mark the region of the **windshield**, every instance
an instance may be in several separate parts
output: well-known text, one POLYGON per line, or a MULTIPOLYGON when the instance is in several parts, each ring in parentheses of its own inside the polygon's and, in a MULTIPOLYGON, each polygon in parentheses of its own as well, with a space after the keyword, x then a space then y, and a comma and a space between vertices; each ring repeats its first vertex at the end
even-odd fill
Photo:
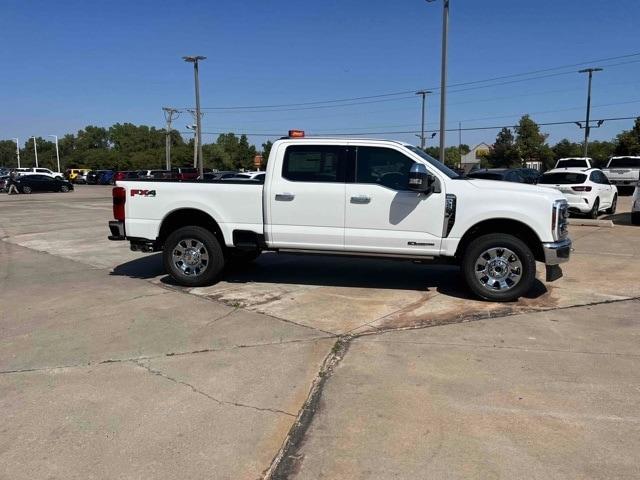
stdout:
POLYGON ((619 158, 612 158, 609 163, 608 168, 640 168, 640 157, 621 157, 619 158))
POLYGON ((587 177, 585 174, 570 172, 559 172, 555 173, 547 173, 543 175, 539 182, 541 184, 579 184, 584 183, 587 177))
POLYGON ((564 160, 558 160, 556 168, 562 168, 583 167, 587 167, 588 165, 586 160, 582 159, 568 159, 564 160))
POLYGON ((431 165, 446 175, 450 178, 463 178, 444 164, 432 157, 422 150, 416 147, 412 146, 406 146, 411 152, 418 154, 421 158, 425 160, 431 165))

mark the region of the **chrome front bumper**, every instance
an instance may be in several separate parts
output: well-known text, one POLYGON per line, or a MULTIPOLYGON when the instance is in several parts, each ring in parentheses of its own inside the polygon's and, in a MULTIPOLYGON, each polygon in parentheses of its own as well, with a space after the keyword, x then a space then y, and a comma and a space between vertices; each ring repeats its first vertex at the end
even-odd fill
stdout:
POLYGON ((569 261, 572 243, 570 239, 568 238, 555 242, 544 243, 542 244, 544 255, 546 265, 558 265, 569 261))

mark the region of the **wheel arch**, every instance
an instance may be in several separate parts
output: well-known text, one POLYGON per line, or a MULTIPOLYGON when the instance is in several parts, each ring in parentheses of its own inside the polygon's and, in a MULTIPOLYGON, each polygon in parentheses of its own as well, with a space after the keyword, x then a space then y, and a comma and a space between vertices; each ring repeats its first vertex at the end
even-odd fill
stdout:
POLYGON ((225 240, 221 229, 217 221, 209 214, 201 210, 194 208, 179 208, 172 211, 165 216, 161 223, 158 236, 156 242, 158 247, 162 247, 167 237, 174 231, 179 228, 187 226, 198 226, 206 229, 212 232, 220 244, 221 248, 225 248, 225 240))
POLYGON ((467 247, 474 239, 486 234, 497 233, 503 233, 515 236, 524 242, 531 250, 536 260, 544 263, 544 254, 540 238, 532 228, 521 221, 508 218, 495 218, 481 221, 475 224, 466 231, 462 237, 458 245, 455 256, 457 259, 461 259, 467 247))

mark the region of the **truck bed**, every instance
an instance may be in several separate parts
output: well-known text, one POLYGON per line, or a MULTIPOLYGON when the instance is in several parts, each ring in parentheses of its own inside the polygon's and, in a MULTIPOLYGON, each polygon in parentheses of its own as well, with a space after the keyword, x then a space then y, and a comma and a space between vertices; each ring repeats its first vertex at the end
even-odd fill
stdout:
POLYGON ((209 181, 147 180, 132 180, 130 181, 117 181, 116 186, 126 188, 125 214, 126 215, 126 236, 148 239, 154 239, 158 237, 161 224, 164 218, 180 210, 179 214, 188 214, 188 209, 196 209, 208 214, 217 221, 226 239, 231 239, 233 230, 248 230, 260 234, 264 234, 263 219, 263 183, 258 181, 213 180, 209 181))

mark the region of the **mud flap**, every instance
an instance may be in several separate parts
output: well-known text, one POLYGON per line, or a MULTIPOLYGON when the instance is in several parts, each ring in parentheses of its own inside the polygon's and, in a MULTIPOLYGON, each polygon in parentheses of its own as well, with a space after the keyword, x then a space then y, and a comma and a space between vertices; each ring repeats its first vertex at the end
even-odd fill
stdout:
POLYGON ((563 272, 560 266, 558 265, 546 265, 546 282, 552 282, 559 279, 559 278, 563 277, 563 272))

